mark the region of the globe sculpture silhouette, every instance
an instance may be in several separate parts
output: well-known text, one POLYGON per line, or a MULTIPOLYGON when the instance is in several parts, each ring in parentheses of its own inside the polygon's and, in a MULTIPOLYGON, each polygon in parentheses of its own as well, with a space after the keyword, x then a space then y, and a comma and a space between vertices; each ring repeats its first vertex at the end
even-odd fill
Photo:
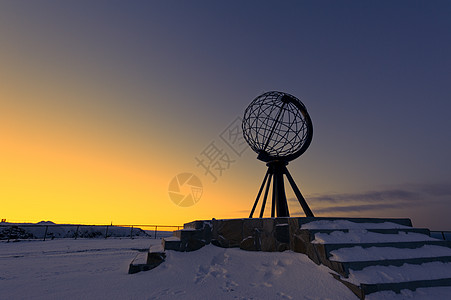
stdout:
POLYGON ((249 217, 252 217, 262 192, 265 189, 260 215, 262 219, 272 179, 273 181, 271 217, 277 212, 277 217, 289 217, 289 213, 284 184, 284 175, 286 176, 301 206, 308 217, 313 217, 313 213, 308 206, 287 168, 288 162, 297 158, 305 152, 311 143, 313 135, 313 127, 312 122, 305 106, 298 98, 284 92, 270 91, 255 98, 245 110, 242 124, 243 136, 251 148, 258 154, 257 158, 267 163, 268 169, 255 201, 249 217))

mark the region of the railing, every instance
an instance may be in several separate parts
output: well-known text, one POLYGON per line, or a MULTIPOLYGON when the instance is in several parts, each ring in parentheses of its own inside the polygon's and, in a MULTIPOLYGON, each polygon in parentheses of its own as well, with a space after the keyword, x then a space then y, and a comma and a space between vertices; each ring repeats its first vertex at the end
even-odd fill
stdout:
POLYGON ((42 240, 58 238, 97 238, 122 237, 120 238, 129 237, 130 239, 137 238, 158 238, 167 237, 172 235, 172 231, 177 230, 184 227, 177 225, 151 225, 147 224, 141 225, 88 225, 56 224, 0 224, 0 240, 19 240, 42 239, 42 240))
POLYGON ((444 240, 451 241, 451 231, 430 231, 430 233, 431 237, 444 240))

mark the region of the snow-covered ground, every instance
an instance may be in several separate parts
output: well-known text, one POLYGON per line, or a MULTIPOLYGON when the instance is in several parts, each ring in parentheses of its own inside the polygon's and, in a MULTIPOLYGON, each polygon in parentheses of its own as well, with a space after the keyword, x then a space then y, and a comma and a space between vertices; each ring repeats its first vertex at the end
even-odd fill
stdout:
POLYGON ((152 244, 159 244, 161 240, 143 239, 57 239, 49 241, 24 241, 12 243, 0 242, 0 299, 357 299, 352 292, 332 277, 328 268, 316 265, 304 255, 288 251, 280 253, 248 252, 238 249, 225 249, 209 245, 195 252, 183 252, 167 251, 166 261, 158 267, 152 270, 131 275, 127 274, 129 264, 138 252, 137 249, 146 249, 152 244))
MULTIPOLYGON (((191 252, 166 251, 167 255, 166 261, 155 269, 131 275, 127 274, 129 262, 141 251, 147 249, 152 245, 159 245, 162 240, 148 239, 111 238, 109 239, 60 239, 41 241, 0 242, 0 299, 202 299, 330 299, 358 299, 353 293, 330 275, 331 270, 323 266, 318 266, 302 254, 289 251, 281 252, 249 252, 234 248, 225 249, 209 245, 197 251, 191 252)), ((415 291, 403 290, 401 294, 382 292, 368 295, 367 299, 451 299, 451 288, 425 288, 415 291)))

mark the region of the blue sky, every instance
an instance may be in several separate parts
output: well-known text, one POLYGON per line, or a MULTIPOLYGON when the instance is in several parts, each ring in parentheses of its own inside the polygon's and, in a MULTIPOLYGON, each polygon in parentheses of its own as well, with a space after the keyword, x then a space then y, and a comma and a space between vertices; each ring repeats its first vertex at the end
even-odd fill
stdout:
MULTIPOLYGON (((3 156, 5 164, 19 152, 19 141, 33 145, 27 134, 38 125, 47 144, 55 143, 56 152, 61 153, 70 148, 95 160, 122 161, 115 171, 130 168, 129 177, 145 175, 122 188, 142 191, 132 195, 137 206, 172 210, 178 223, 201 218, 246 216, 251 207, 266 168, 249 149, 215 184, 196 165, 195 157, 237 117, 255 97, 266 91, 279 90, 295 95, 306 105, 314 125, 314 136, 311 146, 302 157, 290 163, 289 168, 313 210, 322 215, 393 217, 411 217, 416 225, 450 230, 451 226, 448 216, 451 206, 451 141, 450 137, 451 53, 451 3, 447 1, 194 1, 188 2, 166 1, 127 2, 119 1, 88 1, 66 2, 44 1, 3 1, 0 5, 0 47, 1 83, 4 87, 0 102, 4 119, 3 129, 17 140, 3 156), (167 197, 167 185, 173 176, 186 171, 197 173, 204 183, 205 194, 197 206, 179 211, 167 197)), ((122 211, 110 210, 103 219, 136 219, 131 211, 125 218, 122 211)), ((2 196, 5 200, 22 184, 18 178, 2 196)), ((39 199, 59 199, 62 194, 39 191, 39 199)), ((80 173, 102 172, 99 167, 86 163, 80 173)), ((70 154, 64 162, 59 170, 63 175, 71 166, 70 154)), ((24 176, 31 182, 37 173, 24 167, 24 176)), ((114 198, 113 206, 118 206, 124 198, 114 198)), ((68 184, 68 189, 60 192, 66 194, 75 189, 68 184)), ((105 182, 101 190, 117 183, 105 182)), ((16 196, 25 203, 32 199, 16 196)), ((90 197, 104 195, 99 190, 90 197)), ((78 203, 74 197, 67 205, 78 203)), ((12 209, 10 214, 20 218, 12 209)))

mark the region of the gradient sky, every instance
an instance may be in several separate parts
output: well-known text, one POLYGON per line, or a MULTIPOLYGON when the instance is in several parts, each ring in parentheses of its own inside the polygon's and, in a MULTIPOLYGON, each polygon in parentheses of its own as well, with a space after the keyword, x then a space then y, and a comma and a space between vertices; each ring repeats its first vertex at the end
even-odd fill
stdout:
MULTIPOLYGON (((247 217, 267 168, 249 148, 239 157, 221 139, 221 133, 230 127, 254 98, 265 91, 280 90, 295 95, 306 105, 314 125, 313 141, 308 151, 288 167, 316 216, 408 217, 415 226, 451 231, 451 98, 451 1, 133 1, 0 1, 0 217, 12 221, 31 221, 51 220, 60 223, 166 224, 175 225, 198 219, 247 217), (183 171, 196 174, 203 183, 203 196, 195 206, 177 207, 168 196, 169 181, 183 171), (214 182, 195 161, 212 142, 234 161, 214 182)), ((302 215, 299 205, 290 203, 291 215, 302 215)))

